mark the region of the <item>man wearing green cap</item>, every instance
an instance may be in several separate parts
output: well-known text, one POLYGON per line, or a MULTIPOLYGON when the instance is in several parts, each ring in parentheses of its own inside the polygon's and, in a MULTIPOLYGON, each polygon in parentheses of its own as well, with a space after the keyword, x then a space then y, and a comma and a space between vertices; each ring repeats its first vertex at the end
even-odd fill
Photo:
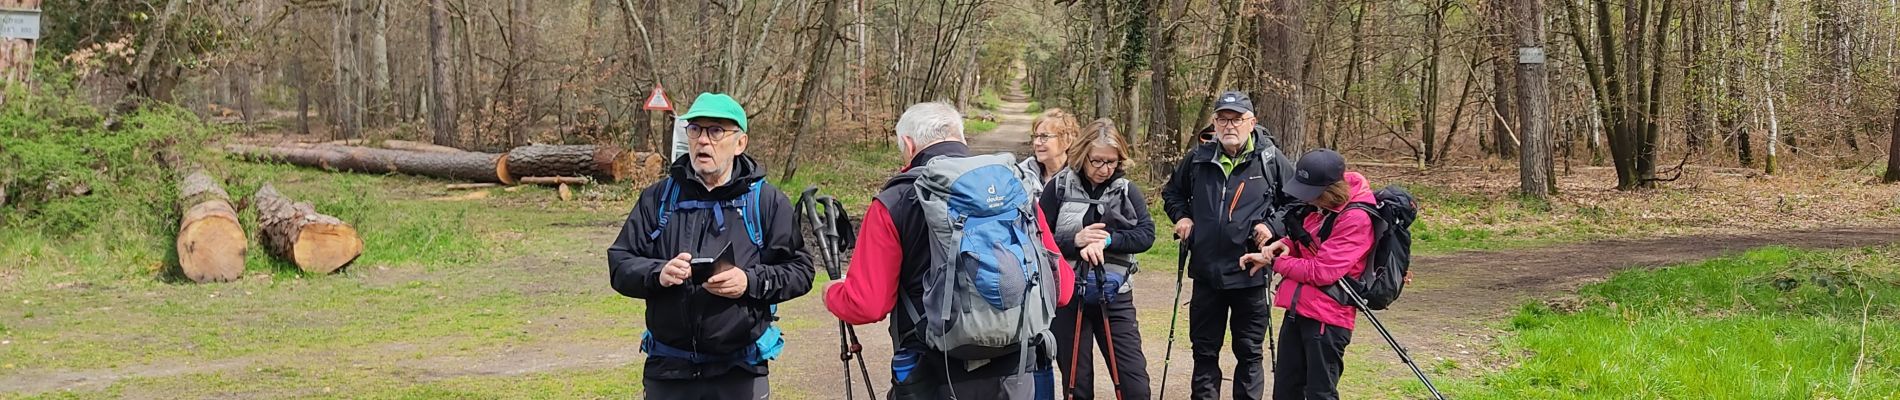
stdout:
POLYGON ((747 117, 743 108, 728 95, 709 93, 699 95, 682 119, 687 120, 688 152, 672 162, 668 178, 644 190, 607 255, 612 287, 624 296, 646 300, 645 325, 648 329, 640 344, 646 355, 643 383, 647 399, 767 399, 767 365, 785 344, 773 322, 777 304, 803 295, 810 290, 815 270, 793 219, 796 214, 787 195, 765 181, 764 167, 745 154, 747 143, 747 117))

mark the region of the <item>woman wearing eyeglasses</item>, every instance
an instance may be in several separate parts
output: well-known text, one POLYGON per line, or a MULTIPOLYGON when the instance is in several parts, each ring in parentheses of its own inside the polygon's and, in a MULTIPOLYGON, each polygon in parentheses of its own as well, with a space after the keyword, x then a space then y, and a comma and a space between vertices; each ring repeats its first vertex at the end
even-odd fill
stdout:
POLYGON ((1062 256, 1078 267, 1076 296, 1067 307, 1058 309, 1052 328, 1058 340, 1058 358, 1069 399, 1089 399, 1095 396, 1091 342, 1097 342, 1106 359, 1116 387, 1108 394, 1120 394, 1122 399, 1149 399, 1149 382, 1129 279, 1137 269, 1135 255, 1147 251, 1154 242, 1156 229, 1140 190, 1124 176, 1123 164, 1127 157, 1127 142, 1107 119, 1099 119, 1081 130, 1079 139, 1065 152, 1068 165, 1045 186, 1038 203, 1048 218, 1062 256))
POLYGON ((1031 127, 1033 156, 1024 160, 1019 164, 1021 168, 1039 178, 1037 182, 1030 182, 1031 196, 1037 196, 1043 185, 1050 181, 1065 165, 1068 159, 1066 152, 1071 141, 1077 135, 1078 123, 1072 115, 1060 108, 1052 108, 1045 111, 1033 120, 1031 127))

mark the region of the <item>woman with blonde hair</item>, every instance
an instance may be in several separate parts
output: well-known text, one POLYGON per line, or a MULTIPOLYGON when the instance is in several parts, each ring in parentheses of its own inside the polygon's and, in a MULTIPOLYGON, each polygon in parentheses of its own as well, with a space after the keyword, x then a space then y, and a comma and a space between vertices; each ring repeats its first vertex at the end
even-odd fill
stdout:
POLYGON ((1058 342, 1058 364, 1064 374, 1069 399, 1093 399, 1093 365, 1089 342, 1100 340, 1099 348, 1105 354, 1118 399, 1149 399, 1149 383, 1129 277, 1137 271, 1136 255, 1147 251, 1154 243, 1156 228, 1139 188, 1126 178, 1123 166, 1128 157, 1128 143, 1108 119, 1100 119, 1085 127, 1066 153, 1067 167, 1052 176, 1039 200, 1063 257, 1077 267, 1077 293, 1068 306, 1058 309, 1052 328, 1058 342))
MULTIPOLYGON (((1031 124, 1032 156, 1023 160, 1018 166, 1039 178, 1038 182, 1031 182, 1031 187, 1038 190, 1052 179, 1066 165, 1068 158, 1067 151, 1080 130, 1074 116, 1059 107, 1046 110, 1034 119, 1031 124)), ((1030 195, 1034 196, 1038 193, 1033 191, 1030 195)))

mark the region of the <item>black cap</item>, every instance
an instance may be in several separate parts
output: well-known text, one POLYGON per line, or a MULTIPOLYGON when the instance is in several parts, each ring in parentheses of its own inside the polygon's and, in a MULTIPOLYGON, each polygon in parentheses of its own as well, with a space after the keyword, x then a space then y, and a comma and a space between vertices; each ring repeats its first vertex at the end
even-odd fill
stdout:
POLYGON ((1303 201, 1312 202, 1328 187, 1343 180, 1346 165, 1343 156, 1332 150, 1323 148, 1309 151, 1298 160, 1294 179, 1286 183, 1283 188, 1285 192, 1303 201))
POLYGON ((1215 112, 1222 111, 1234 111, 1244 113, 1253 112, 1254 107, 1249 97, 1244 92, 1236 91, 1226 91, 1215 99, 1214 108, 1215 112))

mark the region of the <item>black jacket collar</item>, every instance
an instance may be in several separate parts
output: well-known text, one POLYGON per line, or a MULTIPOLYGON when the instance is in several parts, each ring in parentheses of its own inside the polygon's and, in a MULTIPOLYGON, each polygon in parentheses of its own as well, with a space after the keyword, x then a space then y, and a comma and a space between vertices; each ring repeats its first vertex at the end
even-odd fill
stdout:
POLYGON ((910 163, 905 169, 907 171, 911 169, 925 165, 931 160, 941 156, 960 157, 965 157, 969 155, 970 150, 967 144, 957 141, 944 141, 926 147, 912 159, 910 163))
POLYGON ((765 178, 765 168, 748 155, 739 154, 734 157, 732 165, 732 175, 727 184, 708 190, 704 181, 692 168, 690 155, 678 158, 669 168, 669 176, 676 181, 681 189, 681 196, 685 198, 716 199, 730 199, 739 197, 750 191, 751 185, 765 178))

